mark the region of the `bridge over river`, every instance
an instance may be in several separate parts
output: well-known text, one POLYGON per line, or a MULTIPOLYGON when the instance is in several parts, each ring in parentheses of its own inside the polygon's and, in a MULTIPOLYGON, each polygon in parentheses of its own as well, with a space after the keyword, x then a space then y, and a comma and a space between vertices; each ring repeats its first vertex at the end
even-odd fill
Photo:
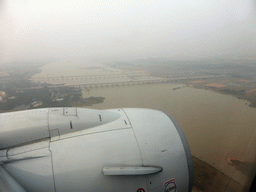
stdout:
POLYGON ((146 84, 165 83, 176 82, 182 80, 201 80, 209 78, 212 78, 223 77, 223 75, 209 75, 205 76, 183 77, 167 78, 148 76, 127 76, 121 75, 119 76, 107 76, 109 77, 101 76, 82 76, 60 77, 47 77, 35 78, 31 79, 32 81, 40 83, 45 84, 49 87, 58 87, 73 86, 83 88, 103 87, 114 86, 123 86, 127 85, 146 84))

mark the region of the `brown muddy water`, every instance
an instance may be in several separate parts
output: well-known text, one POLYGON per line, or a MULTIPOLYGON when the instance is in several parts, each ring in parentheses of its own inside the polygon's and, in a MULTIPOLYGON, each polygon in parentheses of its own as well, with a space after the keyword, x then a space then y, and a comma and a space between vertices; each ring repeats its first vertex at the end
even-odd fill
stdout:
POLYGON ((235 97, 214 92, 209 90, 197 89, 180 84, 143 84, 141 85, 133 85, 106 87, 101 87, 82 90, 84 99, 92 96, 96 97, 101 96, 106 98, 103 103, 93 105, 87 108, 101 109, 134 107, 141 108, 148 108, 157 109, 169 113, 178 121, 186 136, 191 149, 192 155, 214 167, 239 183, 245 185, 252 178, 247 178, 251 169, 246 172, 240 170, 242 169, 229 163, 227 159, 234 158, 248 163, 255 162, 256 146, 256 108, 252 108, 248 106, 249 102, 245 100, 235 98, 235 97))

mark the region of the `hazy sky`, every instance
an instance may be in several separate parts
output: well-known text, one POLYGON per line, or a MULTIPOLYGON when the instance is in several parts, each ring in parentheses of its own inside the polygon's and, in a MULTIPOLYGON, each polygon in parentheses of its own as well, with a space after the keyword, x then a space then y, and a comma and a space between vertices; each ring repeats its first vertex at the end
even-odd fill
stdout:
POLYGON ((12 0, 0 1, 0 63, 16 61, 45 60, 44 59, 80 61, 97 58, 112 58, 125 59, 159 57, 181 59, 226 55, 231 58, 241 57, 256 58, 256 29, 255 0, 111 0, 74 0, 70 1, 38 0, 12 0))

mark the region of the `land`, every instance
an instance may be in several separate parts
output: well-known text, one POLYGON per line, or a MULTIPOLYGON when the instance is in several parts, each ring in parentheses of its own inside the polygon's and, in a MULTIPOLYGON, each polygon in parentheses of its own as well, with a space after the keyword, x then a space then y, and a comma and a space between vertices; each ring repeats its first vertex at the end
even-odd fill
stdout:
POLYGON ((250 183, 249 183, 245 186, 242 185, 227 176, 215 168, 196 157, 193 156, 194 172, 194 180, 193 191, 198 192, 206 191, 208 192, 219 191, 217 192, 232 191, 249 191, 249 189, 250 183))
POLYGON ((218 92, 224 94, 232 95, 238 98, 247 100, 250 107, 256 107, 256 60, 238 59, 229 59, 220 58, 216 59, 209 59, 176 61, 171 60, 167 59, 151 59, 139 60, 127 62, 118 62, 110 66, 119 68, 125 70, 131 70, 143 71, 148 74, 159 77, 169 79, 176 83, 181 83, 198 88, 202 89, 206 89, 218 92))
POLYGON ((43 84, 30 81, 30 77, 40 72, 40 68, 29 68, 29 67, 24 69, 11 68, 7 69, 0 69, 0 112, 7 112, 23 110, 28 109, 43 108, 48 107, 59 107, 86 106, 91 106, 91 105, 104 102, 105 97, 96 97, 82 98, 82 89, 78 87, 74 86, 65 86, 55 87, 50 84, 43 83, 43 84))
MULTIPOLYGON (((224 94, 232 95, 238 98, 247 100, 250 107, 256 107, 256 61, 243 59, 215 59, 186 61, 176 61, 165 59, 145 59, 126 62, 115 62, 103 65, 85 67, 82 65, 76 65, 77 69, 70 69, 71 62, 65 62, 60 73, 58 70, 62 64, 60 63, 54 63, 46 66, 29 64, 25 67, 20 64, 17 66, 8 65, 8 67, 0 67, 0 111, 7 111, 29 109, 44 107, 73 106, 88 106, 99 103, 104 102, 104 98, 82 98, 82 88, 88 88, 108 86, 124 86, 128 84, 153 83, 182 83, 195 88, 212 90, 224 94)), ((180 89, 178 87, 173 90, 180 89)))
MULTIPOLYGON (((20 110, 48 107, 61 107, 84 106, 89 106, 104 102, 105 97, 95 97, 83 98, 82 91, 83 88, 88 89, 105 86, 124 86, 131 83, 181 83, 200 89, 206 89, 218 92, 224 94, 232 95, 238 98, 248 100, 249 107, 256 107, 256 61, 249 60, 225 59, 199 60, 193 61, 173 61, 166 59, 146 59, 126 62, 109 63, 107 67, 97 66, 99 67, 80 67, 78 76, 73 70, 71 74, 68 66, 63 74, 59 74, 59 71, 50 71, 51 73, 46 72, 44 77, 40 72, 42 72, 42 65, 29 65, 17 67, 16 66, 0 67, 0 112, 6 112, 20 110)), ((223 191, 227 190, 234 191, 244 191, 248 190, 213 167, 193 156, 194 164, 194 186, 193 191, 223 191)), ((181 87, 177 87, 172 90, 177 90, 181 87)))
POLYGON ((255 79, 246 77, 240 77, 224 76, 226 77, 213 78, 205 79, 204 81, 198 82, 194 82, 189 80, 183 81, 183 82, 189 86, 192 86, 196 88, 211 90, 217 92, 224 94, 231 95, 236 97, 240 99, 244 99, 248 101, 248 105, 251 107, 256 107, 256 93, 255 86, 256 88, 256 83, 255 79))

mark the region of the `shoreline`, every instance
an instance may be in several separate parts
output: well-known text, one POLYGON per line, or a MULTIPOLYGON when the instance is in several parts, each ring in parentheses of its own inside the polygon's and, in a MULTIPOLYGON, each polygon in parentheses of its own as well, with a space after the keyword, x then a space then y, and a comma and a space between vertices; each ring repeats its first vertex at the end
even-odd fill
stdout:
MULTIPOLYGON (((183 83, 189 87, 191 87, 197 89, 202 89, 211 91, 225 95, 232 96, 238 99, 241 99, 246 101, 250 103, 245 105, 247 105, 252 108, 256 108, 256 100, 251 100, 242 96, 239 96, 235 94, 234 94, 227 92, 229 91, 225 92, 220 89, 215 88, 203 87, 187 83, 183 83)), ((227 89, 225 90, 229 90, 231 89, 227 89)))
POLYGON ((223 191, 223 192, 228 190, 231 191, 248 191, 250 187, 252 181, 248 179, 247 185, 243 185, 229 177, 222 172, 213 167, 207 163, 194 156, 193 157, 194 173, 194 177, 193 190, 198 192, 203 191, 223 191))

